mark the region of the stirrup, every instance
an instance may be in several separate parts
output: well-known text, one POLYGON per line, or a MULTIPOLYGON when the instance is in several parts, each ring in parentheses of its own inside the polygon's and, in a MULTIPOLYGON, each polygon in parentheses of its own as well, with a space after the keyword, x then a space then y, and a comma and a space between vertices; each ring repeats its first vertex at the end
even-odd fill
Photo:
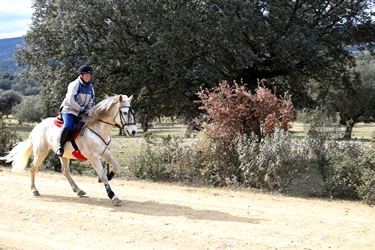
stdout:
POLYGON ((62 157, 64 153, 64 149, 62 148, 61 148, 57 149, 57 151, 55 153, 57 156, 62 157))

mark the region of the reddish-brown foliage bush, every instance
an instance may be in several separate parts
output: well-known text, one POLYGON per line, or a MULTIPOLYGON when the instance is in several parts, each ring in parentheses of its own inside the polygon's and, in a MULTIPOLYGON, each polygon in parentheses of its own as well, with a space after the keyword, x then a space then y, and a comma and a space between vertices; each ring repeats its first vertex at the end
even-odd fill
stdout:
POLYGON ((267 134, 273 133, 277 127, 285 130, 289 130, 289 123, 294 120, 294 111, 292 102, 290 97, 287 93, 282 97, 279 98, 268 89, 259 85, 254 94, 245 88, 245 84, 240 85, 235 82, 230 86, 227 81, 222 81, 218 86, 211 89, 205 89, 198 92, 197 94, 201 100, 201 109, 205 110, 206 114, 203 121, 214 124, 207 132, 215 138, 235 139, 239 136, 245 134, 249 135, 254 132, 260 138, 267 134))

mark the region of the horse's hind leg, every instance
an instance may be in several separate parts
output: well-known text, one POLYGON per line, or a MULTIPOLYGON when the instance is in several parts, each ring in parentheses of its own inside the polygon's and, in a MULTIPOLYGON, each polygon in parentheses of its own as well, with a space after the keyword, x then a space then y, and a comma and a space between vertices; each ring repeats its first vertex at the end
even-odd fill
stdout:
POLYGON ((30 165, 31 171, 30 169, 31 183, 31 191, 34 196, 40 196, 40 194, 35 185, 35 177, 38 167, 34 162, 34 160, 30 165))
POLYGON ((67 179, 71 186, 73 190, 73 191, 77 193, 77 195, 81 197, 85 195, 86 193, 78 187, 74 181, 71 176, 70 169, 70 160, 67 158, 60 157, 61 166, 62 172, 67 179))
POLYGON ((48 150, 35 150, 33 151, 34 155, 34 159, 30 165, 31 171, 30 169, 31 183, 31 191, 34 196, 40 196, 40 194, 35 185, 35 176, 39 166, 48 154, 48 150))

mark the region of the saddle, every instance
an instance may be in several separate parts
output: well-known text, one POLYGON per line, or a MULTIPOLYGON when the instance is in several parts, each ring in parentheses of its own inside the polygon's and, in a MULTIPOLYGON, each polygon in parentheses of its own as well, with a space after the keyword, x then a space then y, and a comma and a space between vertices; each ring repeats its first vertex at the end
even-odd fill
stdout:
MULTIPOLYGON (((77 144, 75 143, 75 139, 79 136, 81 131, 84 124, 85 123, 81 120, 83 119, 77 119, 73 127, 73 129, 69 135, 69 139, 66 141, 70 141, 74 149, 74 150, 72 153, 73 156, 77 159, 83 161, 87 160, 87 158, 83 156, 78 148, 77 144)), ((60 114, 54 120, 54 124, 59 127, 63 127, 64 122, 60 114)))

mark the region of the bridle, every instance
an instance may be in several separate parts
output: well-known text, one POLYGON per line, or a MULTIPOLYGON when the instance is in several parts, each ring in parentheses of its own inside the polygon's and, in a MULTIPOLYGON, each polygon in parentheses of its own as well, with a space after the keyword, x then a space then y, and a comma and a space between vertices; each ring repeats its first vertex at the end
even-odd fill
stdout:
POLYGON ((120 117, 121 125, 115 123, 115 126, 121 129, 124 129, 125 126, 134 125, 136 125, 136 119, 135 121, 134 110, 130 107, 132 106, 124 106, 119 108, 115 116, 113 121, 115 122, 115 119, 117 116, 118 114, 120 117), (128 111, 125 115, 124 112, 121 112, 121 108, 128 108, 128 111), (125 117, 127 114, 127 120, 126 122, 125 117), (134 122, 129 122, 131 120, 134 122))
POLYGON ((136 125, 136 119, 135 121, 134 110, 130 107, 132 106, 121 106, 123 107, 119 107, 119 108, 116 114, 113 119, 114 124, 99 119, 100 122, 113 126, 115 126, 120 129, 124 129, 125 126, 134 125, 136 125), (121 111, 121 108, 127 108, 128 108, 128 112, 124 114, 125 113, 121 111), (121 125, 116 122, 116 117, 118 116, 120 117, 121 125), (127 122, 125 118, 125 117, 127 116, 127 122), (131 120, 134 122, 129 122, 131 120))
MULTIPOLYGON (((114 124, 100 119, 97 120, 99 121, 106 124, 113 126, 115 126, 120 129, 124 130, 124 127, 127 126, 132 125, 136 125, 136 122, 133 109, 132 110, 131 106, 121 106, 123 107, 119 107, 117 112, 113 119, 114 124), (119 116, 120 117, 121 125, 119 124, 115 121, 117 116, 119 116), (125 113, 120 110, 123 108, 128 108, 128 112, 124 114, 125 113), (127 122, 126 119, 126 115, 127 117, 127 122), (131 121, 133 122, 128 122, 131 121)), ((107 143, 102 137, 102 136, 89 127, 88 126, 84 126, 86 127, 95 134, 103 141, 107 148, 111 141, 111 138, 107 143)), ((125 130, 128 135, 130 136, 129 132, 126 130, 125 130)), ((81 133, 81 137, 83 133, 83 131, 82 130, 81 133)), ((105 148, 103 152, 106 150, 105 148)))

